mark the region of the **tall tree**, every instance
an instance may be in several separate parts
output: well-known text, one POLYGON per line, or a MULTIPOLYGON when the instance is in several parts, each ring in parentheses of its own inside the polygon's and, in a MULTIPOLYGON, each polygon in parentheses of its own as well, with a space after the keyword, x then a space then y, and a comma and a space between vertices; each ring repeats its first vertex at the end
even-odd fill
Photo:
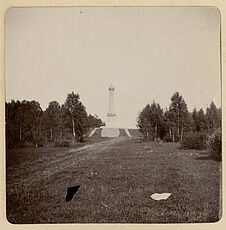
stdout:
POLYGON ((164 123, 166 127, 166 129, 169 135, 169 139, 174 142, 175 140, 176 127, 176 123, 173 118, 174 118, 172 111, 171 112, 168 110, 167 109, 164 113, 164 123))
POLYGON ((16 143, 21 143, 26 141, 29 142, 35 142, 36 146, 38 145, 38 140, 40 136, 40 120, 42 116, 42 110, 38 102, 34 101, 28 102, 30 101, 16 101, 16 102, 12 100, 10 103, 7 103, 6 108, 6 121, 7 135, 8 143, 10 143, 11 147, 14 147, 16 143))
POLYGON ((60 123, 61 107, 58 102, 54 101, 50 102, 48 107, 45 112, 46 124, 49 130, 50 134, 50 139, 53 140, 53 139, 54 133, 56 137, 56 132, 58 131, 60 127, 60 123))
POLYGON ((221 126, 221 109, 217 109, 216 104, 215 106, 214 102, 211 102, 210 106, 206 109, 206 114, 208 130, 210 131, 214 129, 222 127, 221 126))
POLYGON ((175 124, 176 124, 176 127, 174 126, 176 129, 177 130, 173 129, 173 140, 175 135, 175 133, 180 140, 182 140, 184 132, 186 122, 188 121, 188 116, 189 116, 186 103, 185 102, 182 96, 177 92, 175 92, 171 98, 171 103, 169 107, 169 113, 170 121, 175 124), (175 132, 176 130, 176 133, 175 132))
POLYGON ((157 104, 153 101, 153 102, 151 105, 147 104, 146 106, 139 115, 137 121, 137 125, 140 131, 144 136, 146 140, 154 139, 156 140, 160 137, 161 129, 163 122, 163 111, 160 106, 161 105, 157 104))
POLYGON ((80 142, 82 142, 84 139, 84 135, 86 132, 89 126, 87 114, 85 107, 80 100, 80 99, 79 95, 72 92, 70 95, 69 93, 65 102, 64 106, 67 112, 70 117, 72 125, 72 131, 74 138, 75 138, 80 142))
POLYGON ((152 126, 151 122, 150 111, 151 109, 149 104, 147 104, 145 108, 139 113, 137 121, 137 127, 138 127, 140 131, 143 135, 146 141, 147 139, 147 141, 151 138, 149 138, 152 131, 152 126))
POLYGON ((7 103, 6 104, 6 138, 7 146, 10 148, 14 147, 15 143, 17 143, 20 141, 21 137, 21 125, 19 113, 20 104, 22 104, 18 101, 11 100, 11 102, 7 103))
POLYGON ((195 108, 192 113, 193 125, 193 131, 200 132, 206 131, 207 129, 207 120, 205 115, 203 109, 201 109, 197 112, 195 108))
POLYGON ((43 112, 40 106, 39 102, 35 101, 32 101, 27 103, 29 108, 29 112, 28 112, 26 117, 27 121, 27 125, 32 128, 30 129, 32 133, 32 139, 34 140, 36 147, 38 147, 38 143, 40 138, 41 138, 40 128, 40 124, 41 118, 43 114, 43 112))

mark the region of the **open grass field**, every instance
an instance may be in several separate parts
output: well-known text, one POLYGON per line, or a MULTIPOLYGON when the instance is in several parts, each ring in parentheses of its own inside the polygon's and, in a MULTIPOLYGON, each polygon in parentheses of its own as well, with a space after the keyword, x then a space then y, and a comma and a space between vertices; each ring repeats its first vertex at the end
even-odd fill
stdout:
POLYGON ((193 150, 180 150, 178 143, 166 143, 142 142, 137 138, 118 137, 120 138, 92 138, 82 144, 75 144, 70 147, 62 148, 53 147, 25 148, 9 150, 7 154, 7 218, 12 223, 168 223, 215 222, 219 220, 221 211, 220 193, 221 177, 221 163, 211 160, 205 152, 193 150), (77 185, 81 187, 70 202, 65 201, 67 187, 77 185), (156 201, 151 198, 151 194, 166 192, 173 193, 167 200, 156 201))

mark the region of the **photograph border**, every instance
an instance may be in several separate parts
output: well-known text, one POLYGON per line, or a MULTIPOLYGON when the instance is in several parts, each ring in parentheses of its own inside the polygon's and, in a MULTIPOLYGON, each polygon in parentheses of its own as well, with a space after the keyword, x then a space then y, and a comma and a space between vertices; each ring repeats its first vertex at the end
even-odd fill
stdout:
POLYGON ((226 209, 226 202, 224 198, 226 197, 226 185, 224 180, 226 167, 224 163, 225 159, 225 149, 226 145, 225 138, 225 132, 226 128, 224 119, 226 106, 224 100, 226 96, 224 89, 226 87, 224 79, 224 69, 226 57, 226 52, 225 47, 226 41, 225 37, 226 9, 226 2, 223 0, 170 0, 158 0, 160 1, 152 0, 133 0, 129 1, 123 0, 97 0, 93 1, 89 0, 82 1, 70 0, 53 0, 49 1, 43 0, 0 0, 1 29, 0 33, 1 53, 0 59, 1 65, 0 83, 1 87, 0 94, 0 112, 1 110, 0 119, 0 147, 1 151, 0 160, 1 164, 0 173, 0 229, 44 229, 42 228, 48 229, 52 228, 57 229, 82 229, 91 229, 95 228, 102 229, 113 229, 116 227, 119 229, 131 228, 132 229, 140 228, 147 229, 151 227, 153 229, 198 229, 226 229, 226 217, 225 213, 226 209), (222 89, 221 94, 222 116, 222 138, 223 140, 222 149, 222 217, 217 223, 205 223, 195 224, 186 223, 164 224, 105 224, 82 224, 78 223, 72 224, 12 224, 7 221, 6 214, 6 168, 5 161, 6 163, 5 146, 5 100, 6 96, 5 81, 5 15, 8 9, 14 7, 113 7, 111 6, 118 7, 182 7, 186 6, 193 7, 199 7, 208 6, 215 7, 220 11, 221 17, 221 47, 220 51, 221 61, 221 87, 222 89))

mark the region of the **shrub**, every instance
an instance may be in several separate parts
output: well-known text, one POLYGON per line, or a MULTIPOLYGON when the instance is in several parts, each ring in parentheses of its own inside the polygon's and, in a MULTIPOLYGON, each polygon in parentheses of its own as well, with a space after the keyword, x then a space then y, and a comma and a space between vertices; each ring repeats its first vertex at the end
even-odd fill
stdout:
POLYGON ((219 161, 223 160, 222 159, 222 133, 221 129, 216 129, 212 134, 208 135, 207 142, 207 148, 210 153, 212 159, 219 161))
POLYGON ((184 149, 194 149, 201 150, 206 148, 206 146, 207 134, 203 132, 189 132, 183 136, 183 138, 181 142, 181 148, 184 149))

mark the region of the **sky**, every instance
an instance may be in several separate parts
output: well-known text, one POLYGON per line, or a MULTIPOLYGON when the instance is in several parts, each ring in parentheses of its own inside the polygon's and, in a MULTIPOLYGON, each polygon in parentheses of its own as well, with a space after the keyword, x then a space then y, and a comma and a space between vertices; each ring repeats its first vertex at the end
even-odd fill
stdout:
POLYGON ((123 127, 135 127, 138 114, 148 103, 158 102, 164 110, 169 107, 171 97, 176 90, 182 95, 190 111, 201 108, 206 109, 213 100, 218 107, 221 105, 220 56, 220 13, 215 7, 68 7, 44 8, 12 8, 7 11, 5 19, 6 27, 6 101, 15 100, 35 100, 39 102, 43 110, 47 108, 50 101, 57 101, 62 105, 65 101, 68 93, 74 92, 79 94, 82 102, 86 107, 87 113, 96 114, 105 122, 108 111, 108 88, 111 83, 115 86, 115 111, 117 115, 119 124, 123 127))

